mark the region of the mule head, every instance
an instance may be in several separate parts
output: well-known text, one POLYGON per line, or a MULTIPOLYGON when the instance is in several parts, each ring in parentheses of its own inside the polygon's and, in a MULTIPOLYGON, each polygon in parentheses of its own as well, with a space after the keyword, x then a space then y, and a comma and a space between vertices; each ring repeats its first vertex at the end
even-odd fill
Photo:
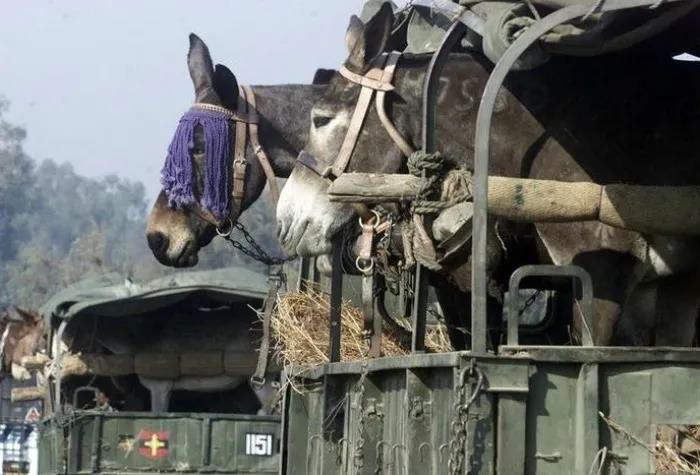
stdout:
MULTIPOLYGON (((297 162, 282 192, 277 210, 278 238, 288 255, 316 256, 330 253, 332 240, 356 214, 350 205, 329 202, 326 192, 331 182, 297 162)), ((312 108, 310 130, 306 150, 324 164, 333 164, 344 140, 361 90, 360 86, 335 73, 324 95, 312 108)), ((356 16, 352 17, 346 33, 346 45, 349 53, 344 66, 354 73, 364 75, 374 62, 385 50, 389 41, 394 19, 393 11, 389 3, 384 3, 375 15, 365 24, 356 16)), ((396 172, 403 162, 401 152, 386 133, 377 116, 374 106, 368 113, 346 171, 396 172)), ((401 101, 397 94, 391 93, 392 105, 401 101)), ((392 108, 395 116, 398 109, 392 108)))
POLYGON ((2 368, 4 372, 11 372, 14 378, 18 380, 29 380, 32 375, 21 365, 22 357, 35 355, 37 351, 45 349, 45 341, 44 322, 40 315, 20 308, 14 308, 19 318, 10 318, 2 338, 2 368))
MULTIPOLYGON (((172 206, 172 201, 165 190, 161 191, 150 213, 146 232, 148 244, 157 260, 164 265, 179 267, 188 267, 196 265, 200 249, 210 243, 216 233, 216 220, 201 204, 206 174, 205 165, 205 153, 207 142, 202 125, 194 126, 193 140, 188 144, 192 171, 193 202, 184 206, 172 206)), ((239 87, 235 76, 226 66, 218 64, 214 67, 207 45, 197 36, 191 33, 187 63, 195 94, 195 103, 206 104, 223 107, 231 111, 237 111, 239 98, 239 87)), ((258 160, 249 160, 246 170, 244 195, 239 209, 230 211, 229 218, 234 221, 240 212, 252 204, 261 193, 265 185, 265 175, 258 160)), ((226 154, 228 162, 226 166, 230 169, 233 161, 231 149, 226 154)), ((233 130, 229 131, 232 143, 235 139, 233 130)))

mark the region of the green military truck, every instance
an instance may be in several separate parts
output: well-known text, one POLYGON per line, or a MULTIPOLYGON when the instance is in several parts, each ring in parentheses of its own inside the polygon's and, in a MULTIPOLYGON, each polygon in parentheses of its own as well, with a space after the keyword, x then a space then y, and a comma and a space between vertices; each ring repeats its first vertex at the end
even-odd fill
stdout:
MULTIPOLYGON (((487 243, 499 237, 487 235, 487 215, 511 217, 527 207, 579 204, 576 193, 556 195, 542 190, 525 196, 529 182, 518 179, 509 207, 495 208, 489 174, 494 114, 508 109, 502 87, 509 70, 533 68, 555 55, 589 56, 623 50, 658 34, 698 5, 684 0, 662 2, 653 0, 484 2, 415 0, 409 4, 430 9, 417 15, 412 11, 391 33, 397 36, 408 30, 408 51, 434 53, 423 84, 423 154, 435 153, 436 105, 440 96, 441 72, 455 44, 482 51, 490 75, 480 95, 454 107, 474 108, 474 134, 467 155, 474 154, 469 196, 474 212, 451 229, 462 252, 470 253, 470 303, 469 351, 434 354, 424 353, 426 268, 418 267, 413 288, 412 355, 340 362, 340 305, 331 306, 329 363, 316 367, 292 367, 284 369, 293 381, 285 399, 283 474, 503 474, 601 474, 700 473, 700 381, 700 351, 693 347, 599 347, 593 341, 595 318, 592 275, 577 265, 524 265, 511 274, 502 305, 502 320, 487 324, 487 243), (547 336, 564 319, 553 309, 578 308, 582 330, 580 340, 550 343, 547 336), (541 336, 542 344, 532 344, 533 336, 541 336), (428 22, 436 18, 443 20, 439 26, 428 22), (433 44, 433 51, 417 50, 433 44)), ((367 204, 410 201, 426 183, 405 175, 349 173, 336 177, 329 189, 331 200, 367 204)), ((614 207, 622 218, 612 225, 642 232, 640 222, 662 235, 677 235, 677 229, 658 232, 662 218, 632 220, 633 210, 642 214, 652 207, 618 199, 614 207)), ((672 52, 676 40, 685 40, 685 51, 698 55, 697 15, 680 30, 672 31, 656 51, 672 52)), ((342 283, 342 246, 335 244, 331 302, 340 302, 342 283)), ((520 222, 563 222, 572 218, 540 214, 529 221, 519 214, 520 222)), ((696 210, 662 217, 698 224, 696 210)), ((586 100, 573 83, 570 94, 581 102, 586 100)), ((641 196, 652 188, 639 186, 633 191, 641 196)), ((586 215, 572 220, 589 221, 597 218, 586 215)), ((614 272, 596 279, 617 279, 614 272)), ((656 137, 668 132, 650 129, 656 137)), ((371 1, 377 11, 382 1, 371 1)), ((370 266, 365 276, 374 278, 370 266)), ((599 81, 607 81, 603 69, 599 81)), ((366 320, 376 317, 365 311, 366 320)))
POLYGON ((91 474, 200 473, 250 474, 277 473, 280 453, 280 418, 276 415, 258 415, 263 405, 248 383, 258 356, 250 345, 258 337, 254 329, 257 318, 256 312, 267 293, 266 277, 244 269, 225 270, 179 274, 142 285, 108 276, 96 282, 83 282, 56 295, 43 307, 42 314, 51 322, 50 343, 52 368, 46 394, 48 415, 39 425, 39 475, 91 474))
POLYGON ((248 474, 277 473, 280 438, 280 417, 237 414, 181 413, 107 412, 85 410, 63 415, 67 420, 55 415, 44 420, 39 427, 39 474, 91 474, 202 473, 248 474))

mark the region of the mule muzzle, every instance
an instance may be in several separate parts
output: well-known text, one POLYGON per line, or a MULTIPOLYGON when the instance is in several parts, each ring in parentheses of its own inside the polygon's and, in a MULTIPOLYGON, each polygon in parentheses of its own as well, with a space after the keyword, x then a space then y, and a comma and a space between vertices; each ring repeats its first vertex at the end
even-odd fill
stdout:
POLYGON ((321 177, 332 181, 338 178, 333 173, 333 166, 328 164, 309 153, 303 150, 302 149, 297 158, 297 162, 303 165, 321 177))

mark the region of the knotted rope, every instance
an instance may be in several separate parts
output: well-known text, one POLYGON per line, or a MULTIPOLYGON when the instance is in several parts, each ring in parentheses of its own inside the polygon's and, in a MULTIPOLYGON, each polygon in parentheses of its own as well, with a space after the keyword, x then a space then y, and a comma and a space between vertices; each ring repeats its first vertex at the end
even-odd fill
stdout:
POLYGON ((432 238, 424 223, 424 215, 437 213, 460 202, 471 199, 471 173, 466 170, 451 170, 445 173, 445 162, 440 152, 428 153, 421 151, 416 151, 408 157, 407 165, 410 173, 415 176, 422 177, 421 186, 411 206, 411 224, 402 230, 408 234, 403 236, 407 264, 415 258, 418 263, 431 270, 438 271, 444 268, 439 262, 432 238), (436 200, 432 199, 435 195, 440 197, 436 200), (405 245, 410 242, 410 246, 405 245))
POLYGON ((472 174, 467 170, 456 169, 445 172, 445 164, 443 156, 438 152, 430 154, 422 151, 415 151, 408 159, 407 164, 409 173, 420 178, 425 174, 415 200, 412 205, 411 212, 417 214, 428 214, 437 213, 462 201, 466 201, 472 199, 472 174), (436 195, 440 195, 438 200, 429 199, 436 195))

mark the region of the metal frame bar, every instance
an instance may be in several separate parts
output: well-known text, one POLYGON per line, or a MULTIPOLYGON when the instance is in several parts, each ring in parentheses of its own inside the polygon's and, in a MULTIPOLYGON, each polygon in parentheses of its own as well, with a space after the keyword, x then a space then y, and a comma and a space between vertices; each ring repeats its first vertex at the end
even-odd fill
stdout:
POLYGON ((62 379, 61 375, 62 365, 62 359, 63 353, 61 343, 63 334, 68 324, 69 320, 63 320, 60 324, 58 330, 55 335, 52 344, 56 342, 57 353, 54 359, 54 379, 55 388, 53 412, 56 413, 63 412, 63 409, 61 405, 61 391, 62 379))
MULTIPOLYGON (((486 352, 486 312, 487 280, 486 271, 488 180, 491 126, 497 95, 509 71, 521 55, 544 34, 561 24, 589 14, 594 6, 589 3, 568 6, 550 14, 526 29, 508 48, 495 66, 486 84, 479 107, 476 124, 473 182, 474 186, 473 196, 474 206, 472 248, 472 329, 471 333, 472 343, 472 352, 477 354, 486 352)), ((595 4, 595 11, 602 12, 657 5, 659 0, 617 0, 595 4)), ((670 0, 666 3, 678 2, 687 0, 670 0)))
MULTIPOLYGON (((462 14, 452 25, 446 34, 439 48, 432 56, 426 74, 423 87, 422 125, 422 150, 426 153, 432 153, 436 152, 435 128, 437 113, 437 99, 440 82, 440 74, 445 66, 454 47, 468 31, 467 20, 473 22, 473 13, 464 10, 462 14)), ((421 264, 416 264, 414 304, 412 310, 412 352, 420 352, 425 350, 425 336, 427 301, 427 270, 422 268, 421 264)))
POLYGON ((332 251, 332 271, 330 297, 330 318, 329 361, 332 363, 341 361, 341 321, 342 299, 343 276, 342 255, 343 249, 342 236, 333 240, 332 251))
POLYGON ((519 337, 518 332, 519 323, 518 316, 521 299, 519 292, 521 282, 525 279, 531 277, 568 277, 576 279, 580 282, 582 289, 581 306, 582 316, 584 323, 584 331, 582 337, 583 346, 593 346, 592 334, 593 312, 593 297, 592 280, 589 273, 579 266, 571 265, 527 265, 519 268, 511 275, 506 305, 507 313, 507 346, 517 346, 519 337))

